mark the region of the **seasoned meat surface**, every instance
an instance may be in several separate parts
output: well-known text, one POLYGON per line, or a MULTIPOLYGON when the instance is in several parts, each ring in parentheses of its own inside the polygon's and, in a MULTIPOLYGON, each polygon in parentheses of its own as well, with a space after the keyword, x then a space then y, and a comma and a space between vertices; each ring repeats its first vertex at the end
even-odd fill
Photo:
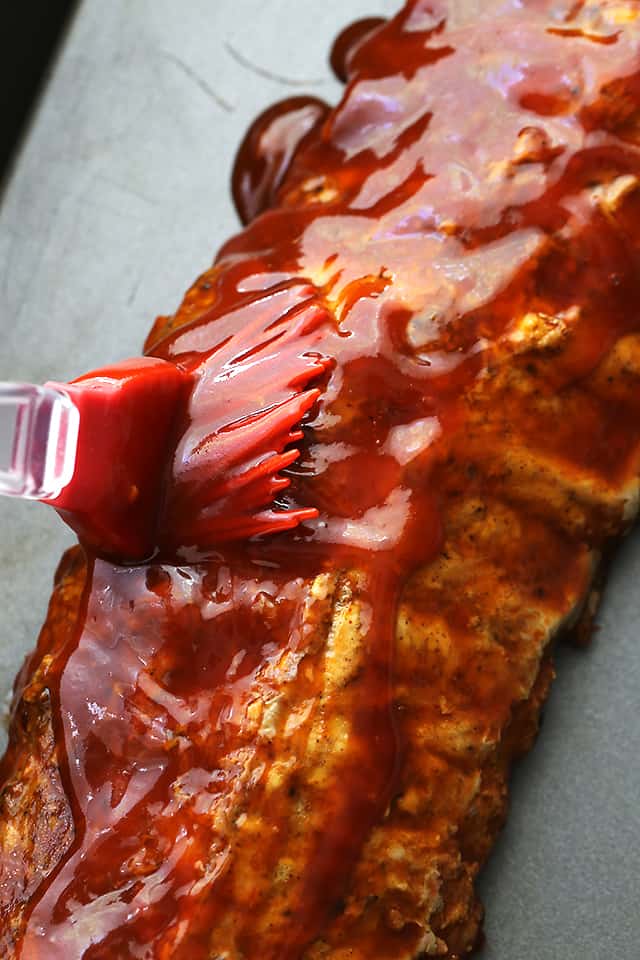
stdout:
POLYGON ((473 884, 505 819, 509 767, 535 740, 540 711, 553 677, 553 642, 563 632, 589 629, 601 559, 636 518, 640 453, 640 151, 640 2, 413 0, 388 24, 370 20, 337 45, 332 62, 350 83, 337 109, 301 97, 274 108, 256 122, 241 149, 234 177, 236 201, 249 226, 228 243, 173 316, 156 321, 146 351, 181 364, 197 377, 168 483, 167 540, 182 540, 176 553, 137 567, 115 566, 78 547, 63 559, 42 636, 16 682, 9 747, 0 771, 0 943, 2 956, 52 960, 201 960, 407 960, 427 956, 461 958, 481 942, 482 912, 473 884), (204 549, 201 534, 216 517, 208 496, 227 432, 289 403, 300 362, 317 358, 319 398, 303 420, 302 456, 287 467, 276 509, 317 508, 320 515, 292 531, 238 545, 204 549))

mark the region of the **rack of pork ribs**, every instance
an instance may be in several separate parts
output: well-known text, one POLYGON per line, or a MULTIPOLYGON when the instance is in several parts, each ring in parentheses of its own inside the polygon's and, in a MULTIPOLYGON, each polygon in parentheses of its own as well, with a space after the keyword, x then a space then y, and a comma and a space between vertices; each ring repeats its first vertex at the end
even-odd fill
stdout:
POLYGON ((597 602, 601 562, 637 514, 640 433, 640 4, 631 0, 467 3, 413 0, 391 21, 365 20, 340 35, 331 62, 348 85, 337 109, 303 96, 275 106, 254 123, 238 154, 233 191, 246 228, 229 241, 172 317, 157 320, 145 350, 188 367, 197 377, 176 458, 223 449, 226 433, 289 402, 304 366, 307 403, 292 439, 301 453, 281 466, 273 511, 302 511, 293 527, 200 551, 199 534, 211 517, 187 477, 181 488, 177 554, 130 567, 109 563, 78 546, 61 561, 46 624, 16 683, 0 805, 1 955, 26 960, 200 958, 234 960, 395 960, 464 956, 480 941, 482 912, 473 884, 505 818, 511 762, 531 746, 553 674, 553 641, 568 630, 586 638, 597 602))

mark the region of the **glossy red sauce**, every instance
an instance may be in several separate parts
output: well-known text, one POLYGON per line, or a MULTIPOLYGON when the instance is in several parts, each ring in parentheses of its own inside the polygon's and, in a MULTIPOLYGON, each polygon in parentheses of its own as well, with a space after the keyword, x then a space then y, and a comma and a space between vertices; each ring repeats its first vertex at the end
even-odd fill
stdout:
POLYGON ((286 112, 279 103, 267 109, 252 125, 239 149, 232 179, 232 192, 236 208, 243 224, 248 224, 260 211, 274 203, 277 190, 286 174, 294 154, 308 138, 312 136, 326 118, 330 110, 329 106, 314 97, 299 96, 288 100, 286 112))
MULTIPOLYGON (((391 692, 393 638, 397 595, 412 568, 434 557, 442 540, 437 487, 430 480, 463 416, 463 397, 490 362, 496 342, 523 311, 582 310, 581 334, 567 351, 558 387, 591 372, 616 337, 635 324, 640 305, 634 237, 613 228, 589 192, 600 179, 639 173, 640 160, 623 112, 608 111, 602 90, 619 77, 634 97, 639 66, 637 29, 612 27, 606 16, 587 18, 582 3, 498 0, 481 4, 410 2, 394 20, 333 57, 351 81, 341 105, 328 116, 316 100, 284 102, 264 115, 245 140, 234 176, 236 200, 245 219, 263 213, 222 249, 214 268, 194 286, 175 322, 160 323, 148 341, 149 353, 178 363, 196 379, 177 445, 158 562, 127 570, 92 559, 77 642, 50 685, 77 831, 74 845, 34 899, 22 955, 29 959, 207 957, 211 932, 237 902, 231 884, 234 850, 229 826, 234 785, 244 768, 239 750, 255 751, 255 782, 242 786, 265 827, 262 854, 236 946, 248 960, 299 958, 335 909, 365 837, 389 803, 402 746, 395 736, 391 692), (251 734, 247 703, 269 692, 272 664, 305 651, 304 612, 314 576, 338 568, 359 570, 367 659, 361 675, 352 742, 327 800, 324 830, 314 841, 295 903, 266 941, 256 933, 277 832, 286 825, 259 776, 261 750, 251 734), (239 546, 224 545, 224 519, 214 505, 235 491, 220 486, 241 455, 227 436, 282 405, 302 420, 301 456, 284 469, 291 485, 274 491, 275 510, 318 511, 297 516, 295 529, 239 546)), ((255 466, 286 451, 282 435, 255 445, 255 466)), ((564 437, 578 461, 594 455, 592 436, 564 437)))
POLYGON ((355 54, 366 38, 387 22, 384 18, 370 17, 352 23, 341 32, 336 39, 331 50, 330 63, 336 77, 343 82, 348 82, 350 74, 350 63, 355 54))

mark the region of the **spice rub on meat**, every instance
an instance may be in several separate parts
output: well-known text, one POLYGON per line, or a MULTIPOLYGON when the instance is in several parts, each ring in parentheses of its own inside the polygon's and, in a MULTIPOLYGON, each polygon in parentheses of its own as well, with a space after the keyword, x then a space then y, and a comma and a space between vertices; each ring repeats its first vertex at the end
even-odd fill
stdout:
POLYGON ((463 957, 478 944, 483 913, 473 885, 505 818, 510 763, 531 746, 553 673, 552 646, 560 631, 588 626, 601 556, 637 516, 640 444, 640 4, 636 0, 412 1, 390 22, 368 21, 339 39, 331 63, 350 85, 336 110, 312 98, 294 98, 259 117, 240 150, 234 178, 235 199, 248 227, 228 243, 173 316, 156 321, 146 350, 192 370, 196 381, 168 486, 185 534, 175 554, 138 567, 114 566, 77 547, 62 563, 41 639, 17 680, 9 746, 0 770, 0 953, 30 960, 223 960, 404 960, 463 957), (319 397, 304 418, 300 458, 287 468, 290 486, 277 492, 277 509, 318 509, 296 529, 217 550, 198 550, 198 527, 211 519, 190 479, 190 465, 218 450, 226 430, 285 398, 297 368, 297 334, 306 360, 317 357, 319 397))

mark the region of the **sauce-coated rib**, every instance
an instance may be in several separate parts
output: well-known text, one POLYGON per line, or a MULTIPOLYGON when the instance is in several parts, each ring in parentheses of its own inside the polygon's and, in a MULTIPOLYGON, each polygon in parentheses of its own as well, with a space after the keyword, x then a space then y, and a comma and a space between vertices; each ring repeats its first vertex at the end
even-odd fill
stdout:
POLYGON ((63 565, 40 642, 18 680, 0 804, 0 945, 6 958, 48 960, 414 960, 425 955, 459 959, 479 943, 482 913, 473 884, 505 818, 509 765, 532 744, 553 672, 553 641, 565 630, 589 630, 601 557, 632 524, 638 510, 640 451, 640 1, 411 0, 393 21, 369 19, 342 34, 331 63, 350 83, 334 111, 310 97, 287 101, 261 116, 243 143, 234 175, 235 202, 248 226, 227 244, 172 318, 158 318, 146 351, 182 365, 196 380, 167 485, 166 541, 180 560, 121 569, 77 550, 63 565), (293 510, 299 526, 243 545, 205 546, 206 531, 225 529, 225 517, 211 512, 211 495, 264 475, 271 476, 277 511, 293 510), (238 439, 270 421, 284 410, 287 435, 270 449, 268 428, 238 475, 238 439), (302 452, 286 463, 289 442, 302 452))

